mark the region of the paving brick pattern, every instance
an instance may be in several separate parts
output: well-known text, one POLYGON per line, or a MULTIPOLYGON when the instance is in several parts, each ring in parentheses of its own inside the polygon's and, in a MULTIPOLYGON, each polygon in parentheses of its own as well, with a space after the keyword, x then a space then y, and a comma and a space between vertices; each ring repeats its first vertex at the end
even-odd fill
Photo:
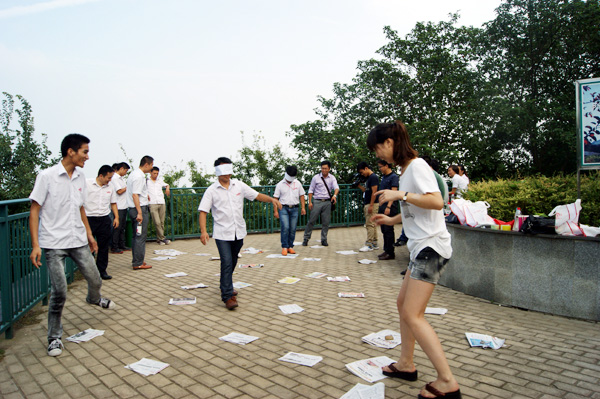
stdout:
MULTIPOLYGON (((278 234, 247 236, 244 246, 269 250, 265 254, 244 255, 239 263, 264 263, 266 267, 258 269, 235 269, 234 281, 249 282, 252 286, 238 290, 240 307, 228 312, 220 300, 218 281, 219 263, 193 254, 203 252, 219 255, 213 240, 205 248, 197 239, 176 241, 167 247, 148 242, 146 260, 153 269, 134 271, 130 268, 131 254, 110 255, 109 273, 115 278, 103 284, 103 294, 118 303, 118 310, 108 311, 85 303, 86 283, 80 280, 71 286, 63 315, 65 337, 88 328, 105 330, 105 335, 81 344, 66 342, 63 354, 56 358, 46 356, 46 321, 19 330, 13 340, 0 342, 7 354, 0 364, 0 398, 22 398, 338 398, 359 382, 366 383, 346 370, 344 365, 356 360, 385 355, 392 358, 399 356, 399 348, 387 350, 361 343, 361 336, 384 329, 399 329, 395 300, 408 259, 406 247, 398 249, 396 260, 367 265, 356 263, 361 258, 376 259, 377 252, 347 256, 336 254, 337 250, 359 249, 365 238, 364 228, 330 229, 329 247, 318 249, 297 246, 298 259, 265 259, 267 254, 280 252, 278 234), (166 362, 171 365, 156 376, 144 377, 123 367, 144 357, 166 362), (325 359, 312 368, 278 361, 288 351, 319 355, 325 359), (244 346, 228 343, 217 339, 232 332, 259 336, 258 340, 244 346), (153 250, 170 248, 188 252, 175 260, 153 261, 153 250), (352 281, 335 283, 304 276, 316 271, 335 276, 348 275, 352 281), (170 297, 197 296, 197 305, 167 306, 170 297), (305 312, 285 316, 277 306, 292 303, 302 306, 305 312), (365 299, 345 299, 336 297, 339 291, 365 292, 365 299), (294 285, 277 284, 277 280, 287 276, 297 276, 302 280, 294 285), (200 283, 208 284, 209 288, 184 291, 179 286, 200 283), (166 278, 164 273, 187 272, 188 277, 166 278), (301 261, 302 257, 320 257, 320 262, 301 261)), ((436 287, 429 306, 449 308, 447 315, 426 315, 439 335, 452 368, 466 398, 600 398, 600 324, 499 306, 443 287, 436 287), (463 334, 468 331, 484 333, 506 338, 508 346, 497 351, 470 348, 463 334)), ((414 398, 425 383, 435 378, 434 369, 418 346, 415 355, 420 375, 419 382, 405 382, 385 378, 386 398, 414 398)))

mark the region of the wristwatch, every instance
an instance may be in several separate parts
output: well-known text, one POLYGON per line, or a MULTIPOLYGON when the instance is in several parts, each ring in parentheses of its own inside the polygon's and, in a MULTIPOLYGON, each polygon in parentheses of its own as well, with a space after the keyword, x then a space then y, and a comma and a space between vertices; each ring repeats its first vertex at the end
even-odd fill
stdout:
POLYGON ((407 198, 408 192, 405 192, 404 196, 402 197, 402 201, 405 202, 407 201, 407 198))

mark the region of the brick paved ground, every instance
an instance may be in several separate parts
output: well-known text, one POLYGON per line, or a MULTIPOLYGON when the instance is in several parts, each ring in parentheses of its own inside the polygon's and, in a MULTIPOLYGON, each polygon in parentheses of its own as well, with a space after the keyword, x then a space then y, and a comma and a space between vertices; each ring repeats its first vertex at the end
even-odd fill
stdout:
MULTIPOLYGON (((376 259, 376 253, 347 256, 336 254, 337 250, 358 249, 364 240, 364 228, 332 228, 329 238, 330 247, 321 249, 298 248, 299 259, 265 259, 265 255, 279 250, 278 234, 248 236, 244 245, 269 250, 266 254, 244 255, 241 263, 265 263, 262 269, 238 269, 233 281, 252 283, 251 287, 240 289, 238 310, 227 311, 220 300, 218 286, 218 263, 193 254, 200 252, 218 253, 213 240, 204 248, 198 240, 179 240, 164 248, 148 242, 146 260, 155 267, 146 271, 131 271, 131 254, 111 255, 109 269, 114 278, 104 284, 102 293, 120 305, 114 312, 85 304, 86 281, 77 281, 70 289, 63 317, 65 337, 88 328, 105 329, 105 335, 83 344, 67 343, 64 353, 56 359, 46 356, 46 321, 19 330, 13 340, 0 342, 7 354, 0 364, 0 396, 4 398, 233 398, 338 398, 359 382, 366 383, 346 370, 344 365, 356 360, 385 355, 396 359, 400 349, 385 350, 362 343, 361 336, 387 328, 398 330, 395 297, 402 282, 400 274, 407 262, 406 248, 399 249, 397 259, 366 266, 356 262, 363 258, 376 259), (170 367, 155 376, 144 377, 122 367, 144 357, 170 363, 170 367), (324 360, 311 368, 278 361, 288 351, 324 356, 324 360), (242 347, 217 339, 231 331, 258 336, 258 340, 242 347), (175 260, 151 261, 152 250, 170 248, 188 252, 175 260), (352 282, 336 283, 303 277, 314 271, 350 276, 352 282), (197 296, 197 304, 179 307, 166 305, 170 297, 197 296), (302 306, 305 312, 285 316, 277 306, 292 303, 302 306), (340 291, 365 292, 366 299, 340 299, 335 295, 340 291), (184 292, 179 286, 203 282, 211 287, 184 292), (302 280, 294 285, 277 284, 277 280, 287 276, 298 276, 302 280), (166 278, 163 274, 186 271, 188 277, 166 278), (302 262, 301 257, 321 257, 321 262, 302 262)), ((429 305, 449 308, 445 316, 426 315, 438 333, 466 398, 600 398, 600 324, 503 307, 438 286, 429 305), (470 348, 463 334, 468 331, 484 333, 506 338, 508 346, 497 351, 470 348)), ((410 383, 385 378, 386 398, 414 398, 425 383, 435 378, 432 366, 417 346, 416 361, 420 374, 419 381, 410 383)))

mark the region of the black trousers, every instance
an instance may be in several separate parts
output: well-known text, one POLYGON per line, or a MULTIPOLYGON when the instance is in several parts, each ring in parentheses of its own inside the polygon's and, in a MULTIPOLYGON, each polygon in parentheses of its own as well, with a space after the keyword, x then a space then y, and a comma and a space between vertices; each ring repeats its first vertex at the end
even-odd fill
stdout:
POLYGON ((109 246, 111 239, 111 218, 108 215, 100 217, 88 217, 88 221, 92 232, 98 244, 98 250, 96 258, 96 264, 101 276, 105 274, 108 264, 108 258, 109 246))
MULTIPOLYGON (((381 230, 383 237, 383 247, 384 251, 390 255, 395 256, 395 250, 394 246, 395 240, 394 226, 381 225, 381 230)), ((396 216, 398 212, 393 208, 391 207, 389 216, 391 217, 396 216)), ((384 214, 386 206, 380 206, 379 213, 384 214)))
POLYGON ((115 250, 124 249, 126 248, 125 235, 126 228, 127 214, 128 210, 126 209, 118 210, 119 220, 119 227, 113 229, 111 247, 111 249, 115 250))

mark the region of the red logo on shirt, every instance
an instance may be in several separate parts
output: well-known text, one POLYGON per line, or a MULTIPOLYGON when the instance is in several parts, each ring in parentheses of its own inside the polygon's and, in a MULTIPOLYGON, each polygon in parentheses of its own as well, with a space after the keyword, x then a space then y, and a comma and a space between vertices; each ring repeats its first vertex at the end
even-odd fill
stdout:
POLYGON ((82 190, 82 188, 80 188, 77 190, 81 192, 82 190))
POLYGON ((241 193, 237 193, 236 196, 242 195, 241 194, 241 193))

